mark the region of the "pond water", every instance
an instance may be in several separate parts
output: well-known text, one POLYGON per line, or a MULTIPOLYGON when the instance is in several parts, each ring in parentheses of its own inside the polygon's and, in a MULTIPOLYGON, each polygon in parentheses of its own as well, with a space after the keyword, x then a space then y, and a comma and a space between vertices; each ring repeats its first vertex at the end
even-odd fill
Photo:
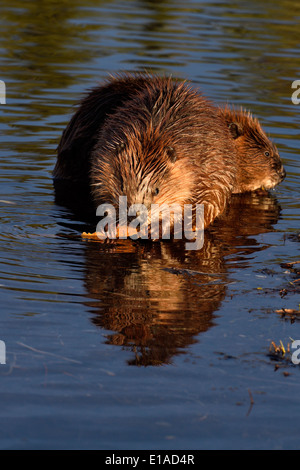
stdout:
POLYGON ((275 310, 288 309, 299 311, 299 271, 282 265, 300 259, 300 193, 300 145, 299 141, 300 107, 291 102, 293 80, 300 79, 299 36, 300 5, 294 0, 237 2, 179 0, 80 1, 48 0, 1 2, 0 79, 6 83, 6 104, 0 104, 0 207, 1 213, 0 256, 1 341, 6 345, 6 364, 0 364, 1 449, 77 449, 294 449, 299 447, 300 371, 289 354, 269 353, 270 343, 286 345, 300 338, 299 314, 283 315, 275 310), (110 247, 81 239, 80 233, 90 227, 85 217, 61 203, 54 193, 51 174, 55 161, 57 144, 81 94, 114 71, 146 69, 188 79, 218 104, 228 102, 251 109, 279 148, 288 176, 274 192, 235 198, 226 215, 208 230, 202 251, 186 251, 180 242, 144 244, 129 241, 110 247))

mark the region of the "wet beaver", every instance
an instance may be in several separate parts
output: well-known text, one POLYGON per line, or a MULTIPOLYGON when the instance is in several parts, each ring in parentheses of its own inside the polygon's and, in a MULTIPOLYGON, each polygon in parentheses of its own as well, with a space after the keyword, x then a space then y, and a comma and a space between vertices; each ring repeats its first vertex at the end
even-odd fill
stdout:
POLYGON ((206 228, 224 210, 232 194, 255 190, 262 187, 269 189, 274 187, 284 179, 285 173, 277 150, 264 133, 258 121, 245 111, 216 107, 188 84, 170 78, 141 74, 126 74, 113 77, 93 90, 84 98, 63 134, 58 147, 58 158, 53 174, 56 179, 70 180, 74 183, 87 182, 90 186, 95 205, 105 202, 111 203, 118 207, 119 196, 127 195, 128 205, 140 203, 150 207, 151 203, 162 204, 204 204, 204 224, 206 228))

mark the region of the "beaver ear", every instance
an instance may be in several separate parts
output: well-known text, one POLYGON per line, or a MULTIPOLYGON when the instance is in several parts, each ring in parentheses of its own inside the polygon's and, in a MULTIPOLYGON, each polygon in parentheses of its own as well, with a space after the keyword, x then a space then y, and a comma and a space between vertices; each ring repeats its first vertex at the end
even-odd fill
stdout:
POLYGON ((167 154, 170 159, 171 162, 174 163, 175 163, 175 162, 177 158, 176 152, 175 151, 173 147, 168 147, 167 150, 167 154))
POLYGON ((229 124, 228 127, 233 138, 235 139, 242 135, 243 132, 241 126, 234 122, 233 122, 229 124))

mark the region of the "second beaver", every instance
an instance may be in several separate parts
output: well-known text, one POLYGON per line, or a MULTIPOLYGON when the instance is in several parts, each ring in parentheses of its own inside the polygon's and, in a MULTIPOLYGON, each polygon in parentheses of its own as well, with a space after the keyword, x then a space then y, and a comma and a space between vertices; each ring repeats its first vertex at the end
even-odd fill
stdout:
POLYGON ((204 204, 204 227, 208 227, 224 210, 232 194, 255 190, 262 187, 270 190, 284 179, 285 173, 276 147, 267 137, 257 120, 245 111, 216 107, 188 84, 166 77, 161 77, 145 74, 125 74, 116 76, 94 89, 84 98, 63 134, 58 149, 58 159, 53 173, 54 178, 90 184, 95 205, 105 202, 118 206, 120 196, 127 196, 128 204, 140 203, 150 208, 151 204, 200 204, 204 204))

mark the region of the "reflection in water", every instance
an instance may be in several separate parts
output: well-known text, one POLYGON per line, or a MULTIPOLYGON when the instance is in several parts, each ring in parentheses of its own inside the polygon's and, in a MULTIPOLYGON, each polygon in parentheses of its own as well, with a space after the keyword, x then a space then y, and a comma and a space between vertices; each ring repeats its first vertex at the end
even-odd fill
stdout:
POLYGON ((93 323, 116 332, 108 336, 108 343, 130 347, 135 353, 135 359, 130 363, 142 365, 157 365, 170 362, 171 357, 193 342, 195 334, 205 331, 213 325, 213 312, 217 310, 225 294, 224 278, 219 263, 213 256, 209 259, 210 253, 206 251, 213 250, 213 246, 209 243, 205 246, 205 266, 198 265, 199 272, 203 268, 203 275, 192 270, 192 264, 188 259, 184 260, 184 245, 166 243, 141 246, 131 253, 119 253, 117 258, 100 250, 96 244, 90 242, 87 247, 86 286, 90 296, 102 301, 93 323), (216 277, 210 274, 215 271, 220 274, 216 277), (210 265, 214 265, 215 269, 210 269, 210 265))
POLYGON ((1 79, 7 84, 7 104, 0 106, 0 159, 1 211, 0 257, 1 335, 7 346, 7 366, 2 366, 1 401, 5 422, 1 444, 2 448, 75 448, 145 448, 191 448, 202 446, 229 448, 291 447, 297 448, 297 425, 293 417, 300 401, 294 392, 298 377, 296 367, 289 368, 290 376, 285 378, 280 370, 274 372, 264 354, 269 345, 269 337, 287 344, 289 336, 294 337, 298 323, 288 324, 269 311, 283 307, 295 308, 295 296, 254 294, 256 273, 267 267, 281 275, 265 279, 261 286, 281 286, 283 271, 277 263, 295 260, 299 253, 299 243, 289 237, 299 233, 299 145, 300 107, 291 104, 291 82, 299 77, 299 30, 300 2, 289 0, 244 1, 239 2, 152 0, 72 0, 2 0, 0 19, 1 79), (185 252, 181 244, 165 243, 152 245, 127 242, 110 251, 98 243, 68 239, 86 229, 86 219, 53 204, 52 170, 55 162, 55 148, 81 94, 111 73, 123 70, 143 70, 148 67, 158 73, 189 79, 213 100, 242 105, 252 110, 275 140, 287 165, 288 177, 276 192, 285 214, 275 228, 281 232, 258 235, 271 229, 280 214, 276 202, 268 196, 246 196, 242 207, 230 211, 209 230, 202 252, 185 252), (218 350, 241 359, 219 363, 214 346, 204 351, 205 340, 215 337, 218 350), (171 367, 124 368, 124 358, 136 365, 175 363, 177 368, 171 367), (256 405, 247 421, 245 417, 249 404, 248 387, 252 391, 256 405), (42 355, 17 346, 17 341, 54 355, 42 355), (61 356, 80 360, 82 365, 59 360, 61 356), (252 314, 247 314, 252 294, 255 299, 252 314), (183 359, 194 359, 187 368, 183 359), (103 334, 107 334, 107 345, 103 345, 103 334), (243 281, 230 286, 232 280, 243 281), (274 433, 274 419, 278 425, 274 433))
POLYGON ((196 341, 196 336, 212 327, 218 310, 226 295, 230 262, 235 262, 235 268, 246 266, 246 256, 264 248, 256 239, 256 235, 272 231, 272 224, 277 222, 280 210, 276 200, 265 192, 260 194, 249 194, 233 197, 231 205, 221 219, 217 221, 205 235, 204 247, 198 251, 185 251, 184 242, 140 243, 127 240, 115 245, 105 245, 91 241, 86 243, 85 285, 89 296, 94 300, 88 304, 93 307, 93 324, 114 332, 107 336, 107 343, 121 346, 134 352, 134 358, 128 362, 132 365, 158 365, 170 363, 174 355, 184 352, 188 345, 196 341))

